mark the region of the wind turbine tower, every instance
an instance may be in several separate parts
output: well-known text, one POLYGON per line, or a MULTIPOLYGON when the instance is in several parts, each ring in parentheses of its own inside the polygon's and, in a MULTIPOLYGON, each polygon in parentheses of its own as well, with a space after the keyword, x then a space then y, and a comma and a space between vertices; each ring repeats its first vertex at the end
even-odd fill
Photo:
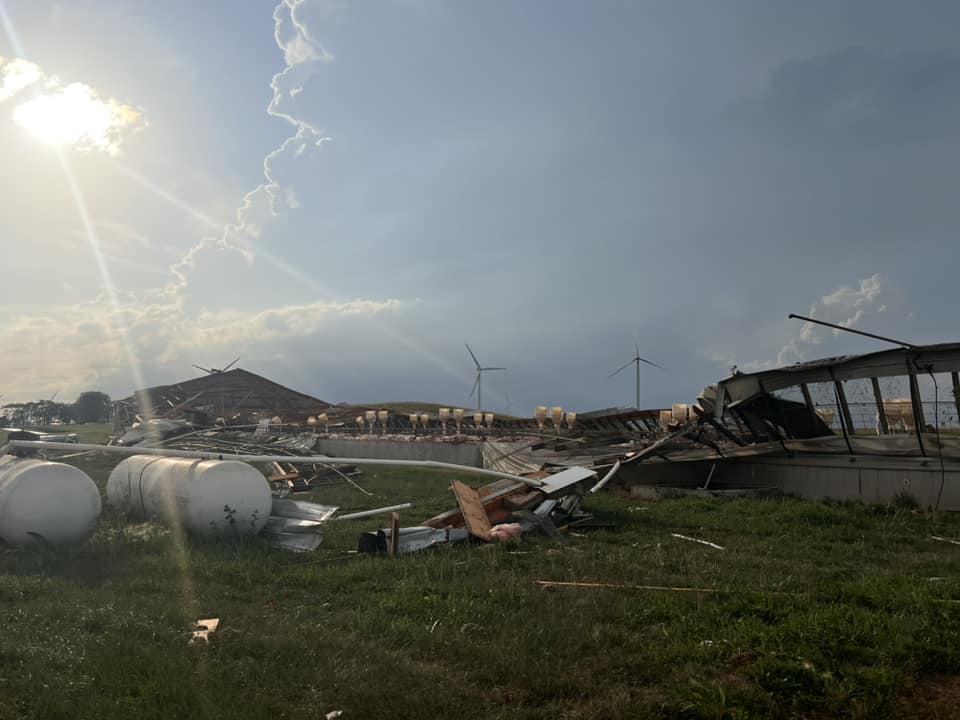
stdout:
POLYGON ((640 364, 641 362, 658 368, 666 372, 665 368, 649 360, 644 358, 639 355, 639 345, 635 345, 635 356, 629 361, 608 376, 609 380, 631 365, 635 365, 635 405, 636 409, 640 410, 640 364))
POLYGON ((477 392, 478 404, 478 411, 483 412, 482 397, 482 377, 484 372, 493 371, 500 371, 508 369, 503 367, 483 367, 472 350, 469 345, 465 343, 467 349, 475 364, 476 372, 476 380, 470 395, 473 396, 474 392, 477 392))

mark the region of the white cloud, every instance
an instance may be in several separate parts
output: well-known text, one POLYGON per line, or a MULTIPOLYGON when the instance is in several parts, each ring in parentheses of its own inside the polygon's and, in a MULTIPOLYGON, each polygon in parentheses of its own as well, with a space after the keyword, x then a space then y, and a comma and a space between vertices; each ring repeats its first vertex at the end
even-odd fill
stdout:
MULTIPOLYGON (((210 272, 222 272, 223 263, 198 263, 201 254, 214 251, 239 253, 250 264, 258 257, 309 288, 317 283, 297 267, 283 261, 269 244, 271 224, 276 215, 299 207, 297 191, 284 178, 290 163, 302 163, 311 156, 310 151, 330 139, 315 125, 284 105, 290 97, 300 95, 311 72, 332 57, 316 42, 297 14, 301 0, 282 0, 275 9, 275 37, 287 64, 271 81, 273 95, 266 112, 292 126, 289 136, 262 160, 263 181, 243 196, 233 221, 224 225, 197 213, 173 195, 150 187, 178 208, 189 210, 209 227, 209 234, 185 252, 176 250, 176 260, 155 289, 138 290, 136 294, 113 289, 95 300, 23 312, 8 308, 0 332, 0 347, 16 347, 19 352, 0 354, 0 376, 6 379, 7 400, 38 397, 60 390, 66 397, 94 387, 125 395, 139 383, 130 367, 139 364, 148 383, 181 379, 194 362, 242 354, 246 360, 305 350, 320 353, 334 342, 341 346, 336 353, 322 354, 328 363, 349 363, 348 357, 363 359, 360 349, 393 328, 394 318, 408 307, 397 299, 333 301, 281 306, 252 312, 218 308, 193 311, 184 291, 191 282, 202 283, 210 272)), ((74 132, 65 139, 76 147, 112 151, 119 147, 120 136, 111 134, 119 119, 133 121, 114 100, 103 100, 86 85, 63 85, 38 69, 34 82, 41 88, 41 104, 25 103, 19 111, 25 125, 37 126, 35 118, 55 111, 69 116, 72 102, 101 103, 91 115, 90 132, 74 132)), ((110 264, 135 265, 146 250, 171 252, 134 228, 115 221, 96 219, 81 236, 58 238, 62 248, 87 252, 83 243, 92 227, 100 231, 100 257, 110 264)), ((22 65, 2 87, 22 89, 32 76, 22 65)))
POLYGON ((39 66, 21 58, 7 60, 0 55, 0 102, 6 101, 25 88, 41 80, 43 76, 39 66))
POLYGON ((133 107, 110 98, 104 99, 90 86, 77 82, 64 85, 54 76, 45 74, 37 65, 19 58, 5 62, 0 57, 0 102, 8 101, 26 88, 42 82, 42 87, 30 98, 18 104, 13 111, 13 119, 34 138, 44 143, 57 146, 69 146, 81 151, 99 150, 114 155, 119 152, 123 139, 132 131, 142 128, 145 124, 142 113, 133 107))
POLYGON ((285 61, 288 67, 315 61, 324 62, 330 62, 334 58, 312 37, 308 28, 298 17, 297 10, 302 5, 304 0, 283 0, 274 11, 275 29, 275 38, 278 45, 284 52, 285 61))
POLYGON ((5 378, 6 401, 26 400, 48 395, 57 390, 70 399, 85 390, 99 388, 115 393, 129 393, 133 388, 123 336, 116 329, 123 325, 134 355, 140 357, 149 382, 182 379, 201 351, 206 358, 238 354, 248 357, 269 357, 287 342, 311 342, 323 348, 332 334, 344 335, 355 331, 354 326, 382 315, 393 315, 403 312, 407 306, 395 298, 381 301, 361 300, 281 306, 254 313, 226 310, 209 311, 190 318, 177 306, 163 303, 143 304, 128 295, 122 297, 123 305, 115 309, 104 296, 92 302, 48 308, 41 313, 12 311, 0 329, 0 346, 18 348, 18 352, 0 354, 0 376, 5 378))
POLYGON ((883 289, 884 278, 879 274, 875 274, 867 278, 861 280, 857 289, 844 286, 821 298, 821 303, 825 306, 835 306, 859 307, 873 302, 883 289))
POLYGON ((275 256, 260 245, 266 226, 285 209, 296 209, 299 205, 295 190, 283 184, 278 176, 277 166, 281 159, 302 157, 310 147, 318 147, 331 139, 312 122, 281 109, 284 99, 298 95, 304 91, 304 83, 315 70, 318 64, 332 61, 333 57, 314 38, 306 25, 297 14, 304 0, 281 0, 274 10, 274 35, 277 46, 284 52, 285 68, 271 79, 272 98, 267 108, 267 113, 288 123, 296 129, 283 143, 265 156, 262 162, 264 182, 244 195, 238 208, 235 221, 226 225, 218 238, 207 237, 190 249, 171 269, 173 281, 168 291, 174 297, 188 286, 190 270, 196 267, 197 254, 217 247, 242 253, 249 263, 259 256, 295 279, 301 279, 298 274, 289 272, 288 266, 275 260, 275 256))
MULTIPOLYGON (((856 286, 842 286, 823 296, 811 306, 808 316, 847 328, 852 328, 860 322, 867 311, 876 307, 876 312, 881 312, 887 309, 889 297, 892 293, 887 278, 880 274, 875 274, 859 281, 856 286)), ((825 333, 830 332, 834 336, 841 336, 844 332, 836 329, 829 331, 813 323, 804 322, 797 336, 785 344, 778 353, 776 364, 783 365, 806 360, 806 346, 817 346, 823 343, 825 333)))

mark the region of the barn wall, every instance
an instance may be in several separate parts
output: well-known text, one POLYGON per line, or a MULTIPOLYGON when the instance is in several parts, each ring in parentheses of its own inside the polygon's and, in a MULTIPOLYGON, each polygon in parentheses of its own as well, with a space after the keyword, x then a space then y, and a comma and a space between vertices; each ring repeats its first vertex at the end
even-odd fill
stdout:
MULTIPOLYGON (((710 483, 712 489, 749 488, 775 488, 785 493, 809 499, 855 500, 870 503, 889 503, 901 495, 912 497, 922 507, 934 507, 940 494, 939 508, 943 510, 960 511, 960 462, 945 458, 943 473, 937 458, 907 458, 830 455, 804 455, 791 458, 771 456, 718 461, 710 483)), ((651 463, 628 466, 618 481, 632 489, 653 486, 703 487, 713 464, 712 460, 691 462, 651 463)))

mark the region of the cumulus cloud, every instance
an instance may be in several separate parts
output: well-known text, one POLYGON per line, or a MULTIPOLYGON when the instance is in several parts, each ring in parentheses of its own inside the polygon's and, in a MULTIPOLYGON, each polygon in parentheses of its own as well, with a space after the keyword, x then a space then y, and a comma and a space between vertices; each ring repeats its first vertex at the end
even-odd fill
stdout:
POLYGON ((331 335, 342 337, 365 327, 364 322, 379 316, 400 314, 407 306, 395 298, 382 301, 359 300, 282 306, 248 314, 233 310, 208 311, 191 318, 176 306, 162 303, 140 304, 131 296, 121 296, 122 304, 116 307, 105 297, 81 304, 52 307, 43 312, 12 313, 0 328, 0 346, 17 348, 18 352, 0 354, 0 372, 17 390, 7 394, 6 401, 26 400, 59 390, 66 398, 96 387, 118 394, 132 391, 126 341, 131 344, 129 350, 142 359, 145 371, 151 376, 180 380, 201 351, 206 358, 242 354, 245 358, 268 357, 287 342, 325 344, 331 335), (114 330, 120 324, 127 328, 125 338, 114 330))
POLYGON ((286 64, 290 67, 314 61, 330 62, 333 58, 311 34, 309 28, 299 18, 297 12, 305 0, 283 0, 276 9, 274 14, 275 24, 275 38, 279 47, 283 50, 286 64))
MULTIPOLYGON (((275 9, 275 38, 287 65, 271 81, 273 95, 266 112, 292 127, 288 137, 263 159, 263 181, 243 196, 233 221, 225 225, 196 211, 186 203, 116 162, 123 172, 208 226, 208 236, 185 252, 169 248, 123 223, 92 217, 80 234, 58 238, 59 248, 87 252, 88 239, 96 230, 98 258, 108 264, 136 265, 144 250, 171 252, 176 259, 154 288, 124 293, 105 278, 102 296, 88 302, 24 311, 8 308, 0 332, 0 346, 19 350, 0 357, 0 375, 9 381, 7 400, 27 399, 60 390, 65 396, 93 388, 126 394, 146 378, 150 384, 181 379, 194 362, 217 363, 220 356, 242 354, 246 363, 260 359, 268 364, 280 353, 302 353, 331 365, 363 361, 372 339, 380 338, 408 306, 397 299, 313 302, 244 312, 228 307, 192 310, 183 291, 193 282, 204 282, 208 269, 222 273, 222 264, 199 263, 200 254, 210 251, 238 253, 250 263, 259 258, 308 287, 316 283, 269 246, 269 230, 273 217, 299 207, 297 191, 281 177, 291 162, 301 163, 328 138, 319 128, 286 105, 295 103, 312 71, 332 58, 315 40, 298 15, 301 0, 282 0, 275 9), (323 352, 332 342, 339 345, 337 353, 323 352)), ((19 109, 25 126, 54 110, 69 115, 70 101, 99 102, 98 131, 70 138, 76 147, 113 151, 121 138, 110 134, 113 126, 136 119, 85 86, 61 85, 26 63, 6 64, 1 87, 13 98, 35 84, 38 89, 19 109)))
POLYGON ((0 55, 0 102, 6 101, 22 90, 41 80, 43 76, 39 66, 21 58, 7 60, 0 55))
MULTIPOLYGON (((855 327, 870 312, 879 313, 885 311, 894 293, 886 277, 880 274, 875 274, 861 280, 854 286, 842 286, 823 296, 812 305, 807 316, 849 328, 855 327)), ((821 345, 826 337, 843 335, 843 331, 835 329, 831 330, 810 322, 805 322, 797 335, 784 345, 778 353, 776 364, 783 365, 806 360, 806 350, 813 346, 821 345)))
POLYGON ((264 181, 243 196, 234 221, 226 225, 218 238, 205 238, 186 252, 179 262, 171 268, 174 280, 170 290, 175 294, 186 288, 190 271, 195 267, 198 254, 212 248, 217 248, 240 252, 250 263, 259 256, 285 272, 284 264, 274 262, 272 253, 266 252, 260 245, 265 227, 283 211, 300 207, 295 190, 283 184, 278 176, 277 166, 280 160, 301 158, 308 149, 318 147, 331 139, 319 127, 285 107, 284 102, 302 93, 305 83, 320 64, 331 62, 333 58, 314 37, 298 13, 304 0, 281 0, 274 10, 274 36, 277 46, 283 51, 285 67, 273 76, 270 85, 273 94, 266 111, 269 115, 283 120, 295 129, 280 145, 265 156, 262 163, 264 181))
POLYGON ((123 140, 132 132, 142 128, 145 124, 142 113, 135 108, 110 98, 104 99, 90 86, 77 82, 64 85, 55 77, 44 73, 39 66, 21 58, 6 61, 0 56, 0 103, 12 100, 24 91, 32 88, 31 98, 18 102, 13 111, 12 117, 22 128, 39 141, 52 145, 72 147, 80 151, 100 151, 115 155, 119 153, 123 140))

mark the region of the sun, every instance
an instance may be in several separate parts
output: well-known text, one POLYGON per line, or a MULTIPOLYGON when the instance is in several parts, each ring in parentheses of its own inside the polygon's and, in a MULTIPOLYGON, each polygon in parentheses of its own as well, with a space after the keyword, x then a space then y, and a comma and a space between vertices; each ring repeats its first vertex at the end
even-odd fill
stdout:
POLYGON ((141 115, 129 106, 121 105, 112 100, 101 100, 90 87, 80 83, 73 83, 49 93, 38 96, 19 105, 13 112, 14 120, 38 141, 55 146, 74 146, 80 149, 98 149, 114 154, 118 151, 120 130, 135 124, 141 115))

